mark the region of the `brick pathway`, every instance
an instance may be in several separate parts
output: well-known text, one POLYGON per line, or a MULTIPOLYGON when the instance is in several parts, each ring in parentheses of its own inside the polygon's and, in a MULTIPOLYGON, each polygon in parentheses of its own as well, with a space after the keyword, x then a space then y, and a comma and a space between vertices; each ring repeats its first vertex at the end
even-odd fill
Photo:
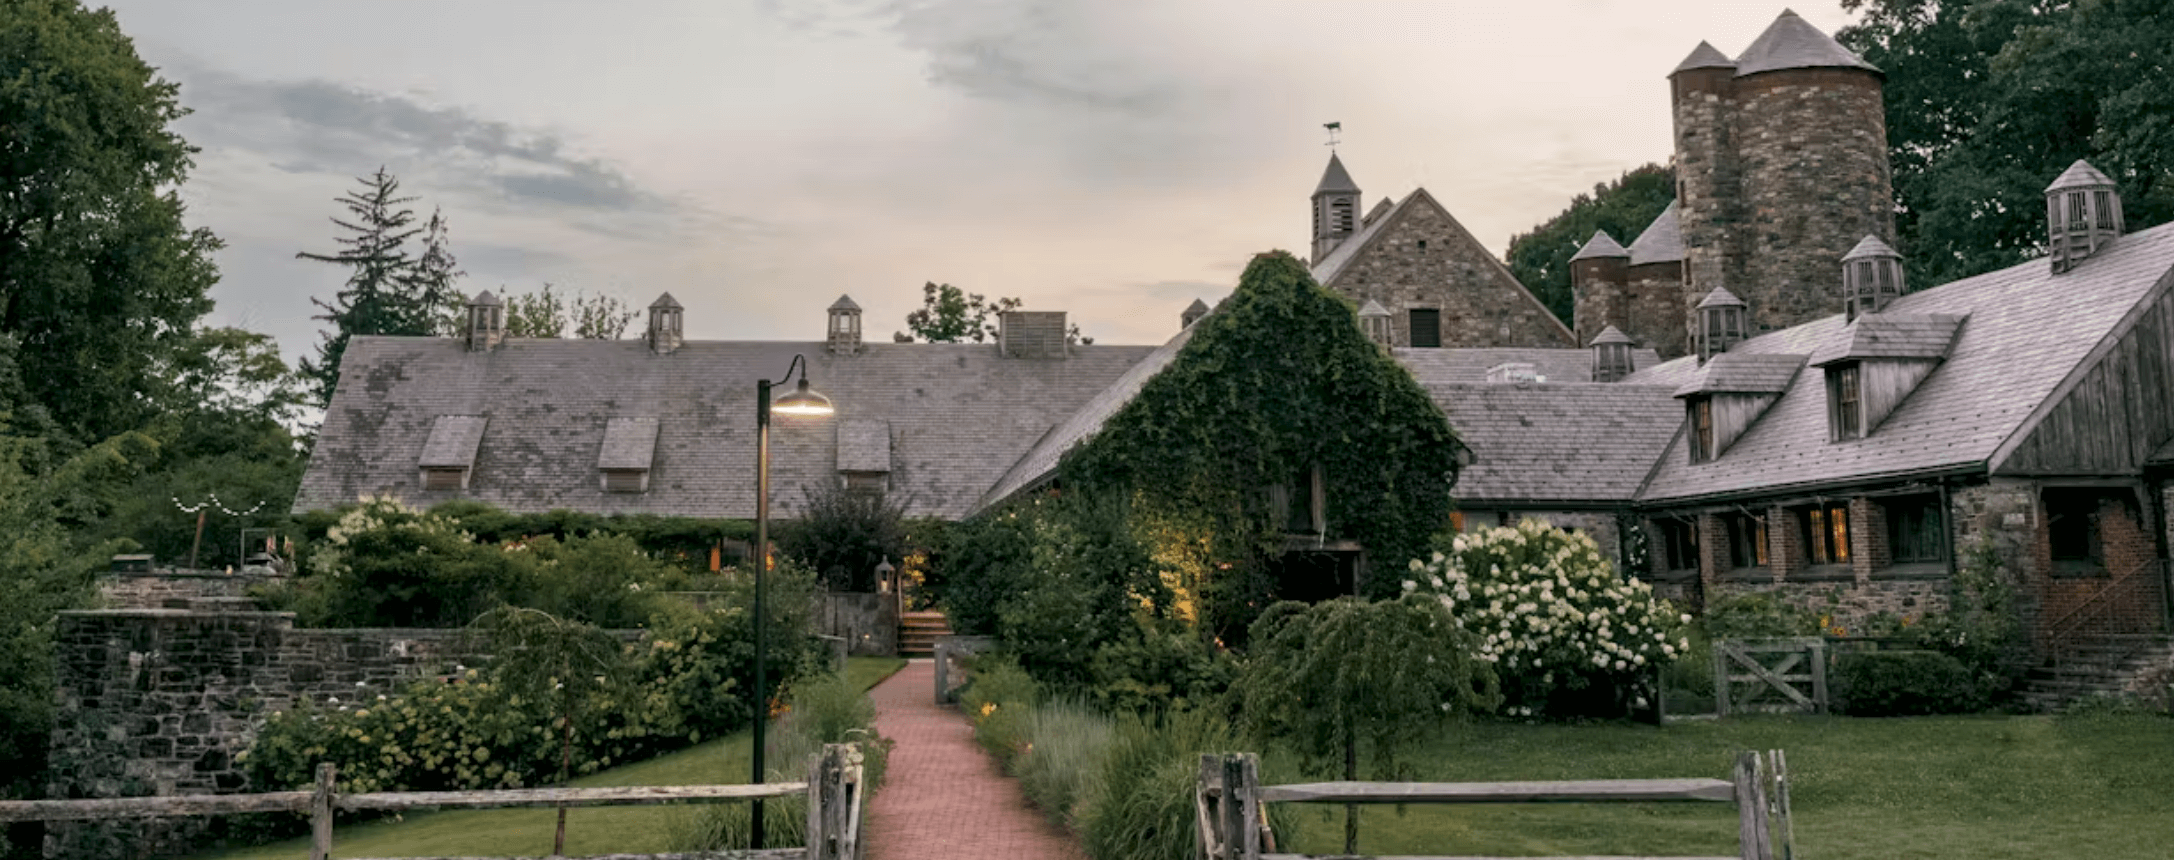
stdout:
POLYGON ((872 801, 866 833, 869 860, 1086 860, 1074 839, 1026 802, 1021 790, 974 741, 970 722, 953 708, 933 705, 934 662, 917 658, 870 692, 878 711, 877 728, 882 735, 895 741, 885 782, 872 801))

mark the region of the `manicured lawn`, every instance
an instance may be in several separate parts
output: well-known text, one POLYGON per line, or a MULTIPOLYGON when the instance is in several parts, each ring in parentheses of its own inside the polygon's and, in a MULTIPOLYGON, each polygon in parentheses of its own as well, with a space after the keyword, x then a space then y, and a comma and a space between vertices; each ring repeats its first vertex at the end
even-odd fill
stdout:
MULTIPOLYGON (((1910 858, 2165 858, 2174 855, 2174 721, 2161 717, 2002 717, 1871 719, 1757 717, 1655 727, 1616 725, 1575 726, 1475 725, 1458 727, 1411 759, 1422 782, 1728 776, 1737 749, 1783 749, 1790 763, 1795 830, 1800 856, 1823 860, 1906 860, 1910 858)), ((1359 848, 1363 853, 1517 855, 1636 854, 1734 854, 1735 808, 1728 804, 1498 805, 1494 806, 1375 808, 1362 811, 1359 848)), ((1301 824, 1295 848, 1308 852, 1341 852, 1341 807, 1293 805, 1301 824)), ((1271 760, 1264 782, 1295 781, 1271 760)))
MULTIPOLYGON (((456 810, 410 815, 403 821, 383 820, 337 828, 335 836, 335 857, 459 856, 540 856, 550 854, 557 813, 553 809, 456 810)), ((748 781, 751 735, 743 732, 659 757, 574 780, 576 786, 732 784, 748 781)), ((695 806, 607 807, 569 810, 567 848, 570 855, 666 851, 675 826, 692 818, 695 806)), ((197 860, 287 860, 308 857, 310 848, 306 838, 250 849, 211 852, 197 855, 197 860)), ((904 660, 885 658, 853 658, 848 661, 847 676, 866 689, 905 666, 904 660)))

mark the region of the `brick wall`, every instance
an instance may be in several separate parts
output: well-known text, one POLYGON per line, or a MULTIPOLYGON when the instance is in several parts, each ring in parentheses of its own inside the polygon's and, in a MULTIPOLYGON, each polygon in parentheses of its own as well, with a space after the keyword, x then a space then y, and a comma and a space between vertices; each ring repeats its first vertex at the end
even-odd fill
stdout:
POLYGON ((2042 611, 2032 625, 2040 649, 2055 650, 2103 636, 2162 632, 2164 605, 2164 579, 2158 565, 2156 540, 2147 527, 2133 495, 2101 500, 2097 518, 2103 565, 2098 571, 2080 574, 2056 569, 2052 557, 2051 533, 2042 503, 2033 534, 2034 573, 2042 611), (2135 576, 2122 576, 2141 569, 2135 576))
POLYGON ((1715 587, 1724 573, 1730 569, 1729 536, 1725 519, 1719 514, 1709 512, 1698 515, 1700 570, 1699 578, 1703 595, 1715 595, 1715 587))
POLYGON ((1807 555, 1794 513, 1780 506, 1771 506, 1764 511, 1769 539, 1768 553, 1769 567, 1775 582, 1782 582, 1803 572, 1807 565, 1807 555))
POLYGON ((1892 556, 1884 506, 1869 498, 1858 497, 1850 500, 1848 507, 1851 559, 1853 572, 1860 583, 1870 582, 1874 572, 1891 566, 1892 556))

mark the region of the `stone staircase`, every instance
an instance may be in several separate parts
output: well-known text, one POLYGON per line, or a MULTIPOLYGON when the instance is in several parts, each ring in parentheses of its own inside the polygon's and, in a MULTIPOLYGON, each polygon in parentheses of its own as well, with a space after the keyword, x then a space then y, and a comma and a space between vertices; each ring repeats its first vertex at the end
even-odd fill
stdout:
POLYGON ((914 611, 901 613, 899 652, 900 657, 933 657, 936 638, 953 634, 943 613, 935 611, 914 611))
POLYGON ((2099 695, 2121 694, 2150 667, 2174 665, 2174 636, 2140 634, 2105 636, 2071 647, 2060 657, 2030 672, 2025 680, 2023 699, 2034 711, 2046 712, 2056 711, 2077 700, 2099 695))

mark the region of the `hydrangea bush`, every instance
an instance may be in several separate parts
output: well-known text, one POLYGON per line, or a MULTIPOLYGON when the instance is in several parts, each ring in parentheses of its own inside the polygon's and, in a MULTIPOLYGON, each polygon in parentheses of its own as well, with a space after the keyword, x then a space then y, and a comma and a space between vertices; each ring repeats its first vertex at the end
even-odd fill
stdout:
POLYGON ((1589 537, 1556 529, 1544 519, 1528 518, 1509 528, 1488 528, 1455 537, 1448 552, 1413 560, 1403 590, 1436 597, 1477 641, 1480 659, 1493 665, 1502 683, 1507 713, 1522 716, 1622 715, 1629 707, 1642 706, 1639 681, 1689 648, 1684 632, 1689 620, 1638 578, 1619 576, 1589 537))

